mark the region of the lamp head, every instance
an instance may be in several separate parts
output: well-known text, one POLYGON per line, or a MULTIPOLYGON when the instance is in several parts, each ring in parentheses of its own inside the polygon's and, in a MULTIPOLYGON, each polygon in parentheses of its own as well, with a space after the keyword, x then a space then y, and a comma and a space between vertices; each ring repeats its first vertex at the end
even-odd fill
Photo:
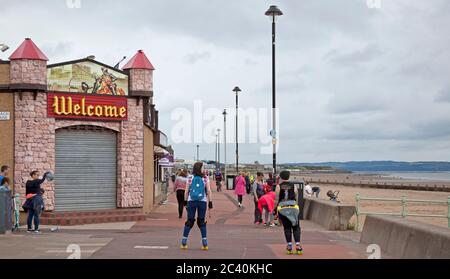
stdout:
POLYGON ((4 44, 0 44, 0 51, 3 52, 7 51, 9 48, 9 46, 4 44))
POLYGON ((239 92, 241 92, 241 89, 237 86, 232 90, 237 94, 239 92))
POLYGON ((265 13, 266 16, 272 16, 270 17, 279 16, 283 15, 282 11, 276 6, 276 5, 271 5, 267 11, 265 13))

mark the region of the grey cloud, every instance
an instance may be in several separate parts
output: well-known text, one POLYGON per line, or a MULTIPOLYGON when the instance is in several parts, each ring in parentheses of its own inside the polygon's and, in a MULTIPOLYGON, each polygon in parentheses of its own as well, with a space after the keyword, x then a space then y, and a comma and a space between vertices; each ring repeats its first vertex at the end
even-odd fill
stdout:
MULTIPOLYGON (((448 0, 421 1, 413 0, 384 1, 381 10, 368 9, 365 0, 305 0, 249 1, 189 0, 82 1, 82 9, 68 9, 64 0, 20 1, 0 0, 3 9, 0 19, 2 39, 14 49, 25 37, 31 37, 50 58, 50 63, 80 58, 94 53, 99 61, 114 64, 124 55, 131 57, 137 49, 144 49, 156 68, 154 75, 155 102, 160 112, 160 128, 169 135, 174 122, 170 120, 171 111, 178 107, 192 108, 192 100, 202 100, 205 108, 234 106, 234 96, 231 90, 237 84, 244 91, 239 100, 242 107, 271 107, 271 23, 264 13, 270 4, 277 4, 285 14, 277 20, 277 102, 280 109, 280 141, 283 145, 278 155, 279 161, 318 161, 392 158, 399 160, 437 159, 450 157, 448 122, 450 118, 448 76, 450 69, 450 42, 448 35, 450 5, 448 0), (17 22, 17 14, 21 14, 23 19, 17 22)), ((258 145, 246 145, 241 154, 242 160, 270 162, 270 155, 260 155, 258 145)), ((188 145, 175 145, 176 157, 192 158, 194 149, 188 145)), ((202 156, 214 158, 214 146, 205 145, 201 147, 202 156)), ((233 148, 230 144, 228 157, 233 159, 233 148)))
POLYGON ((435 101, 438 102, 449 102, 450 104, 450 86, 446 88, 439 91, 435 98, 435 101))
POLYGON ((207 51, 203 51, 205 52, 199 52, 191 53, 185 56, 185 62, 189 64, 194 64, 200 61, 207 61, 210 59, 211 55, 211 53, 207 51))
POLYGON ((372 61, 375 59, 380 57, 383 53, 376 45, 370 44, 363 48, 355 51, 350 52, 346 52, 341 50, 334 49, 327 53, 324 58, 332 63, 336 66, 352 66, 372 61))

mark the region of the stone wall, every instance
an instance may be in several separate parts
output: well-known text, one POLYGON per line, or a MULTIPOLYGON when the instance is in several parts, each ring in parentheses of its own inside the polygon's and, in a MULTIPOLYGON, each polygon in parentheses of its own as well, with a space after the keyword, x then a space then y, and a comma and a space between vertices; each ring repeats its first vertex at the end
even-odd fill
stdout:
POLYGON ((151 70, 143 69, 131 69, 130 72, 130 89, 133 91, 152 91, 153 89, 153 81, 152 76, 153 74, 151 70))
MULTIPOLYGON (((55 170, 55 138, 54 134, 55 126, 55 121, 51 118, 47 118, 47 97, 45 93, 38 93, 35 101, 32 92, 23 92, 21 100, 19 94, 15 94, 15 175, 14 184, 16 189, 23 199, 25 198, 25 182, 30 179, 29 173, 33 170, 38 170, 42 172, 46 170, 55 170)), ((46 192, 45 195, 46 209, 50 210, 54 210, 54 184, 51 182, 47 182, 42 185, 46 192)))
POLYGON ((10 84, 19 84, 23 83, 32 84, 37 84, 46 85, 46 79, 47 67, 46 69, 47 61, 22 59, 20 60, 12 60, 10 63, 10 84))
MULTIPOLYGON (((55 130, 65 127, 77 125, 92 125, 107 128, 118 132, 118 207, 142 207, 144 194, 143 175, 143 105, 141 101, 138 106, 135 99, 128 99, 128 121, 116 122, 82 121, 58 120, 47 118, 47 95, 43 93, 38 93, 35 101, 32 92, 23 92, 21 100, 19 94, 15 94, 15 171, 15 188, 24 198, 26 181, 30 178, 29 172, 36 169, 42 172, 49 170, 55 170, 55 130)), ((45 196, 46 210, 53 210, 55 205, 54 182, 45 182, 42 187, 46 190, 45 196)))
POLYGON ((118 207, 143 207, 144 201, 144 186, 143 169, 144 163, 143 159, 144 155, 143 110, 143 104, 142 100, 137 106, 137 100, 133 99, 128 99, 128 121, 123 121, 121 124, 121 132, 119 135, 119 147, 118 158, 119 162, 118 167, 119 174, 118 177, 118 198, 119 196, 118 203, 118 207))

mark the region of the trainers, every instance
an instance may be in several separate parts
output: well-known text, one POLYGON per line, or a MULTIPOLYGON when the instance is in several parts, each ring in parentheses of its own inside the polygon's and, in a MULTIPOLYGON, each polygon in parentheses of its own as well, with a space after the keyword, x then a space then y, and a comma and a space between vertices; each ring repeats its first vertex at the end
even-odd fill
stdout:
POLYGON ((274 227, 276 225, 274 223, 270 223, 269 226, 270 227, 274 227))
POLYGON ((208 242, 206 238, 203 238, 202 241, 202 250, 208 250, 208 242))
POLYGON ((257 221, 258 222, 254 222, 255 225, 259 225, 261 223, 257 221))
POLYGON ((27 233, 31 233, 35 231, 31 229, 27 229, 27 233))
POLYGON ((183 238, 181 242, 181 244, 180 248, 186 250, 184 249, 188 249, 187 242, 187 238, 183 238))
POLYGON ((34 230, 34 233, 37 234, 41 234, 41 232, 38 228, 38 230, 34 230))

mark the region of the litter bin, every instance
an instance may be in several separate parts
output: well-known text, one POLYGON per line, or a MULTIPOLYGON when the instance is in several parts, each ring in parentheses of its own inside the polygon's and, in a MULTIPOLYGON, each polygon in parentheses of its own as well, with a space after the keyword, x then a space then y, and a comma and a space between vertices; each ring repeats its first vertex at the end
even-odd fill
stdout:
POLYGON ((12 227, 12 206, 11 191, 5 187, 1 187, 0 190, 0 234, 4 234, 8 231, 11 231, 12 227))
POLYGON ((235 188, 235 175, 227 175, 226 180, 226 184, 227 190, 234 190, 235 188))

